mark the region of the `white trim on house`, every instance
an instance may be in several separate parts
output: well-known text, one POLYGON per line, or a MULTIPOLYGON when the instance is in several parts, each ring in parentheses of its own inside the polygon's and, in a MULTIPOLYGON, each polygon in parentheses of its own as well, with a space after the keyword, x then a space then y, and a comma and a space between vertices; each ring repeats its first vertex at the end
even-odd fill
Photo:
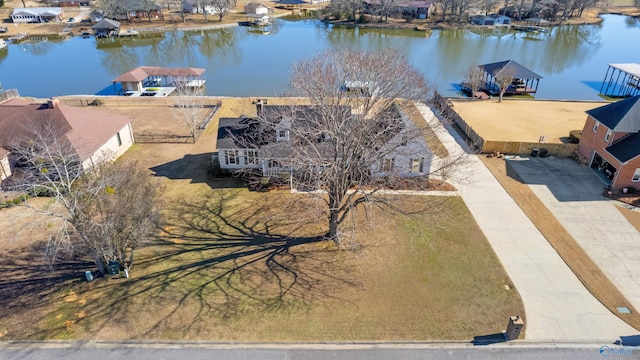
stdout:
POLYGON ((9 154, 7 153, 6 155, 0 158, 0 181, 1 181, 11 176, 11 169, 9 159, 9 154))
POLYGON ((51 21, 59 22, 62 20, 64 12, 62 8, 58 7, 37 7, 35 8, 15 8, 11 14, 11 18, 14 23, 37 23, 45 21, 51 21))
POLYGON ((127 151, 134 143, 133 133, 130 122, 113 135, 110 139, 91 155, 88 159, 84 160, 82 165, 85 170, 90 168, 106 160, 115 160, 127 151))

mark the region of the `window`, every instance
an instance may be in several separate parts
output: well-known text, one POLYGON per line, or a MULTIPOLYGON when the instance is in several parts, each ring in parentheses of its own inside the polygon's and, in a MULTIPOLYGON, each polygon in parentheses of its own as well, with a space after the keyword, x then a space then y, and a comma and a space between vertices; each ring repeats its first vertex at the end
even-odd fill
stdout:
POLYGON ((246 154, 245 163, 248 165, 255 165, 257 162, 257 151, 253 150, 246 150, 246 154))
POLYGON ((389 172, 393 171, 394 165, 394 159, 392 158, 384 158, 382 164, 382 171, 385 172, 389 172))
POLYGON ((122 146, 122 142, 121 137, 119 132, 117 132, 116 135, 118 146, 122 146))
POLYGON ((278 141, 287 140, 289 139, 289 131, 285 129, 277 129, 277 139, 278 141))
POLYGON ((635 182, 639 182, 640 180, 640 168, 636 168, 636 169, 632 178, 632 181, 635 182))
POLYGON ((604 140, 608 143, 610 141, 611 137, 612 131, 608 129, 605 136, 604 140))
POLYGON ((424 162, 422 158, 411 158, 410 161, 410 172, 413 173, 422 173, 423 171, 424 162))
POLYGON ((225 163, 228 165, 233 165, 237 164, 237 150, 226 150, 225 153, 225 163))
POLYGON ((599 122, 597 121, 595 121, 593 128, 593 132, 596 133, 599 126, 599 122))

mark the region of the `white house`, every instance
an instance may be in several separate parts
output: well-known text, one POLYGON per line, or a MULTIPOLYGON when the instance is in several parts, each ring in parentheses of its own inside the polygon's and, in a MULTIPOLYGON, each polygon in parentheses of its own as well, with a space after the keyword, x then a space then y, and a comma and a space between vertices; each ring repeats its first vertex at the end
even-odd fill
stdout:
POLYGON ((507 16, 499 14, 492 14, 484 16, 481 15, 472 17, 472 23, 477 25, 494 26, 501 26, 510 25, 512 19, 507 16))
MULTIPOLYGON (((291 168, 287 164, 292 153, 289 143, 292 138, 292 126, 308 126, 304 120, 284 119, 273 128, 266 131, 258 120, 246 117, 240 118, 220 118, 217 143, 219 165, 222 170, 231 171, 245 169, 255 169, 259 171, 265 176, 272 176, 290 172, 291 168)), ((403 129, 394 135, 384 146, 389 147, 387 157, 373 163, 370 170, 374 176, 401 176, 405 177, 425 175, 430 173, 433 156, 424 138, 410 135, 415 133, 415 126, 404 114, 400 113, 404 124, 403 129)), ((299 112, 315 112, 313 105, 290 110, 292 114, 299 112)), ((281 113, 282 110, 273 110, 278 107, 264 106, 259 112, 270 113, 281 113)), ((319 143, 330 140, 329 136, 324 134, 318 139, 319 143)))
POLYGON ((260 3, 247 3, 244 8, 246 14, 254 14, 258 15, 263 14, 268 14, 273 12, 273 9, 268 8, 267 6, 260 3))
POLYGON ((23 139, 28 139, 32 135, 28 122, 35 125, 46 124, 52 126, 59 134, 60 139, 69 143, 82 163, 84 169, 88 169, 105 160, 117 158, 130 148, 134 141, 130 118, 102 111, 89 107, 78 107, 61 104, 56 98, 45 103, 32 101, 22 98, 15 98, 0 104, 0 174, 3 180, 11 175, 14 171, 15 159, 11 155, 11 145, 23 139))
POLYGON ((15 23, 29 23, 52 22, 59 22, 63 20, 64 13, 62 8, 58 7, 36 7, 32 8, 15 8, 11 15, 12 21, 15 23))
MULTIPOLYGON (((205 1, 199 0, 183 0, 182 4, 182 8, 184 12, 192 13, 194 14, 198 13, 202 14, 205 13, 208 15, 218 15, 220 12, 220 8, 209 3, 205 1)), ((226 8, 221 10, 226 12, 230 9, 226 9, 226 8)))

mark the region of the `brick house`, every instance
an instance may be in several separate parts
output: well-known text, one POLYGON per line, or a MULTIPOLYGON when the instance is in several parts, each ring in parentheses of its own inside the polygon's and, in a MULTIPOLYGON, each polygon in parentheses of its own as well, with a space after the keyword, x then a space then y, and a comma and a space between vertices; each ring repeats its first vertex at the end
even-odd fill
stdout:
POLYGON ((591 168, 597 171, 604 181, 614 190, 632 187, 640 190, 640 96, 631 97, 587 111, 588 116, 583 130, 578 149, 581 154, 586 157, 591 168))

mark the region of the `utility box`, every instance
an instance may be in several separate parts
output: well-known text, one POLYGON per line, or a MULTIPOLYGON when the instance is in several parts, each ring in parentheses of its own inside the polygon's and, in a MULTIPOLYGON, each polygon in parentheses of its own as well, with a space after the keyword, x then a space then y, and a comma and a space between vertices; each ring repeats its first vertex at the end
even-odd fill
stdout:
POLYGON ((524 322, 520 316, 511 316, 506 330, 505 336, 507 340, 515 340, 519 338, 520 334, 521 333, 524 326, 524 322))
POLYGON ((118 261, 109 261, 108 264, 107 269, 107 273, 110 275, 118 275, 120 271, 120 265, 118 261))

